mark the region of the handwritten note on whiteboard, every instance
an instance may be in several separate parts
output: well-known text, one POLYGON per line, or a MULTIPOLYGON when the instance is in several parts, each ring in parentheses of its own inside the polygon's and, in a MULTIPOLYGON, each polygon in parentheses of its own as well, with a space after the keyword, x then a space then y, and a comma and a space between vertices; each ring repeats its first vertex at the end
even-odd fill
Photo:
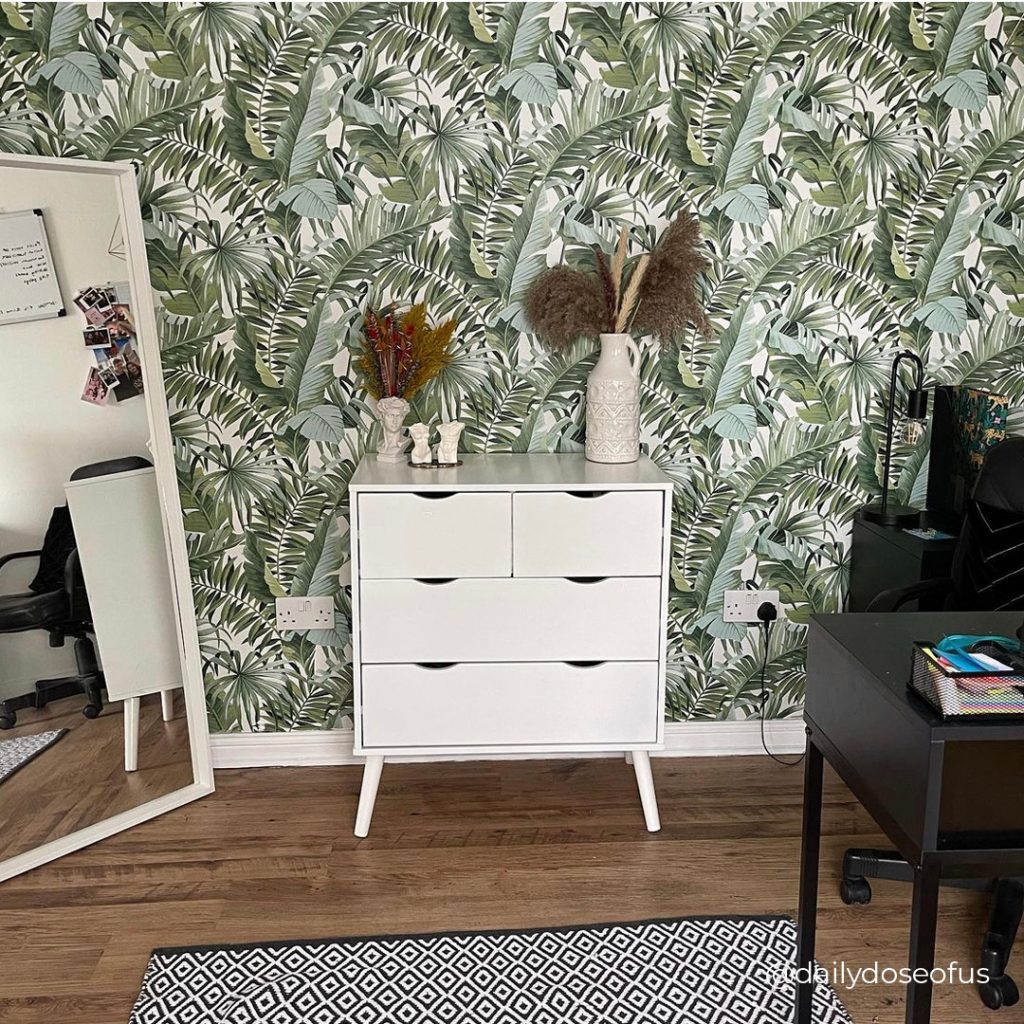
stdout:
POLYGON ((47 238, 42 213, 34 210, 0 214, 0 324, 10 323, 63 316, 65 312, 47 238))

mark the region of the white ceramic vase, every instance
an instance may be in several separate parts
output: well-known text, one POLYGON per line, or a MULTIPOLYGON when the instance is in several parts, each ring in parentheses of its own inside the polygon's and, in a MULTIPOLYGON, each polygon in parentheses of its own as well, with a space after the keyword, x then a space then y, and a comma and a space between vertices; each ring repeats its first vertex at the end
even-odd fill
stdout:
POLYGON ((588 377, 586 404, 586 435, 585 452, 587 460, 600 463, 630 463, 639 459, 639 351, 629 334, 600 334, 601 349, 598 361, 588 377))
POLYGON ((376 411, 382 426, 382 434, 377 454, 377 461, 396 463, 407 459, 405 451, 409 441, 402 433, 404 421, 410 407, 405 399, 398 397, 385 397, 378 401, 376 411))

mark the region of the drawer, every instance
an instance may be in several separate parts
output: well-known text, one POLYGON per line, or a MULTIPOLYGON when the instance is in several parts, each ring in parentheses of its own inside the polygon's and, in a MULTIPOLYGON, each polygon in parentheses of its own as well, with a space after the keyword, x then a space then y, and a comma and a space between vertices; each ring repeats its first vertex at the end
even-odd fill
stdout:
POLYGON ((517 492, 513 497, 514 551, 513 575, 526 577, 611 576, 658 576, 662 570, 662 538, 664 526, 664 493, 660 491, 620 491, 582 492, 517 492))
POLYGON ((363 578, 431 578, 507 576, 511 575, 511 493, 478 493, 424 492, 420 493, 363 493, 358 496, 358 525, 360 573, 363 578))
POLYGON ((565 579, 462 579, 434 584, 412 580, 363 580, 360 585, 360 656, 362 662, 466 662, 608 660, 658 660, 662 629, 659 579, 635 577, 576 582, 565 579))
POLYGON ((660 708, 657 662, 634 662, 576 666, 563 663, 517 664, 460 664, 433 668, 419 665, 371 665, 363 667, 361 680, 362 736, 363 747, 493 746, 656 743, 660 708))

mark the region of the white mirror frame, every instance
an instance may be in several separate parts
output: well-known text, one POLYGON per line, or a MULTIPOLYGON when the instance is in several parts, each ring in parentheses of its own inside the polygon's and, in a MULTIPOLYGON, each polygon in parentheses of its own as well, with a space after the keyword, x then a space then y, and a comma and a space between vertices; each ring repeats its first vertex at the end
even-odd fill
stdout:
POLYGON ((135 171, 132 163, 0 154, 0 168, 77 172, 111 177, 119 203, 133 306, 142 365, 151 448, 162 509, 165 538, 174 593, 193 776, 193 783, 0 863, 0 882, 130 828, 214 792, 214 779, 198 633, 172 440, 160 356, 157 327, 135 171))

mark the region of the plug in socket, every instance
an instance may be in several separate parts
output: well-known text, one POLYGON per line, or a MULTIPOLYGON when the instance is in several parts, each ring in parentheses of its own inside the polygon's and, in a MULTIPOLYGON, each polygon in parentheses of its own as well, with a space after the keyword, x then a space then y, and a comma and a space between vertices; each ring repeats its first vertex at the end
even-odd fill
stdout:
POLYGON ((782 618, 782 611, 777 590, 727 590, 725 593, 723 618, 725 622, 746 623, 758 623, 757 610, 761 604, 767 602, 774 605, 780 618, 782 618))

